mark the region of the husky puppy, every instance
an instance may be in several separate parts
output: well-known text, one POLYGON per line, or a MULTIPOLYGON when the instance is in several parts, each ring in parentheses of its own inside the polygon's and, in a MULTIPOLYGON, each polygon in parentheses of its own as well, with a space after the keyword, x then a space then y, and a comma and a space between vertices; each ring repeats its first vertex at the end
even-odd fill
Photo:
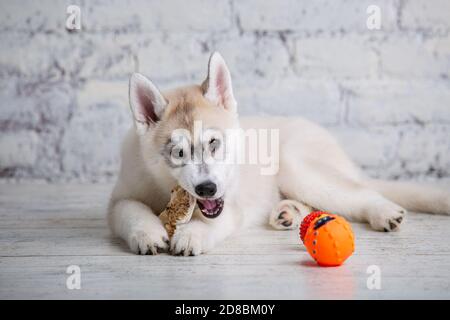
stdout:
POLYGON ((376 231, 396 231, 405 220, 406 210, 446 214, 450 214, 450 191, 406 183, 375 180, 366 178, 342 150, 333 136, 321 127, 302 118, 287 117, 251 117, 239 119, 230 73, 220 53, 213 53, 209 61, 207 79, 200 85, 192 85, 161 93, 155 85, 141 74, 135 73, 130 77, 129 96, 134 125, 125 138, 121 152, 122 162, 118 179, 111 196, 108 215, 110 227, 113 233, 124 240, 132 251, 138 254, 155 254, 168 251, 176 255, 198 255, 209 250, 240 227, 268 223, 276 229, 291 229, 297 226, 301 218, 315 208, 340 214, 354 221, 367 222, 376 231), (198 208, 190 222, 179 227, 170 241, 162 222, 158 216, 170 199, 170 191, 177 183, 197 199, 198 208), (242 135, 234 132, 246 132, 247 138, 262 130, 275 132, 276 139, 270 143, 277 154, 269 169, 263 162, 236 161, 236 156, 247 154, 250 158, 259 152, 252 146, 242 147, 242 135), (200 124, 202 135, 194 132, 200 124))

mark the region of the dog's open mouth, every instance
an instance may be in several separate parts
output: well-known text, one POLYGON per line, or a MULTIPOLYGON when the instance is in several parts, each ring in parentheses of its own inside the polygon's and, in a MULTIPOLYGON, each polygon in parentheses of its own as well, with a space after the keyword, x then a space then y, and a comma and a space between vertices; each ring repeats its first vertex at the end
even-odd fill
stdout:
POLYGON ((197 199, 197 203, 200 210, 205 217, 210 218, 215 218, 219 216, 223 210, 224 204, 223 198, 218 198, 216 199, 197 199))

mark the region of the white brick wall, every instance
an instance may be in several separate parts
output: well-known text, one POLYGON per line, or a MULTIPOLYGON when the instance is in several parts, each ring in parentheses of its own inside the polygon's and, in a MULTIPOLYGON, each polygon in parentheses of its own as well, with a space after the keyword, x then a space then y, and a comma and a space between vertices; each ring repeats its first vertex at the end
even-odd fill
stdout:
POLYGON ((289 0, 190 0, 76 0, 12 1, 0 0, 0 179, 27 179, 96 181, 113 179, 119 164, 118 147, 125 131, 131 124, 127 101, 128 79, 131 72, 139 71, 149 76, 162 88, 203 80, 210 51, 219 50, 226 59, 232 72, 241 114, 266 114, 301 115, 325 125, 337 135, 351 155, 373 176, 401 178, 450 178, 450 0, 323 0, 311 1, 289 0), (66 7, 70 4, 80 5, 82 15, 82 31, 72 32, 65 31, 66 7), (382 30, 368 30, 366 26, 368 5, 377 5, 381 8, 382 30))
POLYGON ((367 38, 358 35, 346 34, 345 35, 329 36, 330 35, 323 36, 321 35, 309 38, 301 38, 295 39, 296 53, 294 67, 296 74, 301 77, 312 78, 321 78, 325 79, 334 78, 338 79, 353 78, 369 78, 377 76, 377 57, 376 53, 371 47, 370 43, 367 38))
POLYGON ((449 4, 447 0, 415 0, 405 2, 401 11, 401 27, 413 30, 428 30, 434 32, 439 31, 446 33, 450 27, 449 13, 448 15, 449 4))
POLYGON ((377 4, 383 11, 383 30, 391 30, 396 28, 396 17, 398 8, 393 0, 380 0, 376 1, 366 0, 319 0, 309 1, 287 0, 251 0, 249 1, 236 1, 235 6, 240 22, 241 27, 245 30, 270 30, 274 31, 287 30, 317 32, 338 32, 342 31, 361 32, 366 32, 366 10, 369 5, 377 4))

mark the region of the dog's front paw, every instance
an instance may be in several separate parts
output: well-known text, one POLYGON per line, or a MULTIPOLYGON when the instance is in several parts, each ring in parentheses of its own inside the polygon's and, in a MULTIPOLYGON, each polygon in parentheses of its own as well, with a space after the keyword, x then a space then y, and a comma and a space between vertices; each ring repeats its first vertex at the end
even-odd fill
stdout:
POLYGON ((399 206, 394 204, 388 204, 378 207, 374 208, 369 216, 369 222, 372 228, 378 231, 390 232, 391 231, 398 231, 402 222, 404 222, 406 214, 406 210, 399 206))
POLYGON ((154 228, 147 230, 141 230, 139 229, 131 231, 128 242, 130 248, 134 253, 144 255, 150 254, 151 255, 155 255, 162 252, 167 252, 169 247, 169 242, 167 233, 163 227, 161 228, 154 228))
POLYGON ((195 256, 203 253, 205 248, 203 244, 204 236, 203 230, 198 225, 190 223, 185 225, 178 226, 171 240, 170 245, 170 250, 171 254, 175 255, 190 256, 195 256))

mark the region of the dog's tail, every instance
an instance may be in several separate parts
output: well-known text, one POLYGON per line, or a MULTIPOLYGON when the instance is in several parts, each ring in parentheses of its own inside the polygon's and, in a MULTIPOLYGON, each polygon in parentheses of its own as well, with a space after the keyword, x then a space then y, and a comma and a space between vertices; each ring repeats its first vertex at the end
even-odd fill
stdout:
POLYGON ((371 179, 366 181, 368 187, 377 191, 390 200, 410 211, 432 213, 450 215, 450 188, 441 188, 413 183, 393 181, 387 181, 371 179))

